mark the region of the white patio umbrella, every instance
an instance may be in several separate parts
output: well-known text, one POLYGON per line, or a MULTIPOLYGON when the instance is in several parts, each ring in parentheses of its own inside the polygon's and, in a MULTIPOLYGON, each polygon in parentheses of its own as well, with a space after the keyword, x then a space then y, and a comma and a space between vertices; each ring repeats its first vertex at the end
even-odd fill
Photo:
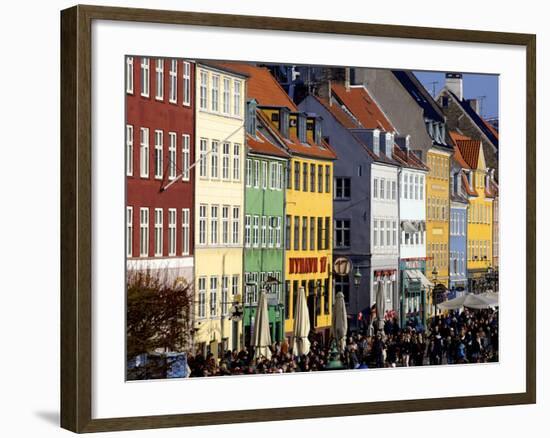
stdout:
POLYGON ((346 337, 348 326, 346 308, 343 292, 338 292, 335 297, 334 307, 333 311, 332 328, 332 335, 336 342, 339 351, 341 352, 344 350, 346 343, 346 337))
POLYGON ((267 298, 265 290, 262 290, 260 296, 257 307, 255 322, 255 327, 253 339, 253 346, 255 347, 254 358, 257 359, 263 356, 270 360, 271 357, 271 352, 270 348, 271 342, 271 338, 269 324, 269 319, 267 303, 267 298))
POLYGON ((304 287, 300 287, 298 293, 296 304, 293 333, 293 353, 296 355, 305 355, 309 353, 310 349, 310 343, 308 337, 310 330, 310 324, 309 313, 306 300, 304 287))
POLYGON ((376 312, 378 328, 379 330, 383 330, 383 324, 385 313, 385 296, 384 292, 383 281, 378 281, 378 285, 376 297, 376 312))
POLYGON ((438 307, 443 310, 450 310, 465 307, 477 309, 486 309, 492 307, 497 307, 499 304, 498 294, 490 292, 487 293, 475 294, 470 293, 438 304, 438 307))

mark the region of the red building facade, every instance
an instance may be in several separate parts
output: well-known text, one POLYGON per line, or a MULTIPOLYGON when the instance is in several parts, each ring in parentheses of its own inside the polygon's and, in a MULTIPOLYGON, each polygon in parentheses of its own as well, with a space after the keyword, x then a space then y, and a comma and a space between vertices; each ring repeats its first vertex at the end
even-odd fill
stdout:
POLYGON ((194 82, 195 66, 192 62, 180 59, 135 57, 126 57, 126 137, 126 248, 128 269, 149 270, 159 270, 168 274, 170 279, 184 280, 192 285, 193 267, 194 229, 193 225, 194 209, 194 169, 189 169, 194 162, 194 109, 195 103, 194 82))

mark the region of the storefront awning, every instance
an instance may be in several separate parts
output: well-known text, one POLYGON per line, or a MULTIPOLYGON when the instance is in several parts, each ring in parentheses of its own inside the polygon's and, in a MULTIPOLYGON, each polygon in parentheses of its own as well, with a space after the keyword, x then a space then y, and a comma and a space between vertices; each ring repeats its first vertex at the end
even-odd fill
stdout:
POLYGON ((419 270, 412 270, 416 276, 418 280, 420 280, 422 287, 427 288, 433 287, 434 285, 433 283, 429 281, 425 275, 419 270))

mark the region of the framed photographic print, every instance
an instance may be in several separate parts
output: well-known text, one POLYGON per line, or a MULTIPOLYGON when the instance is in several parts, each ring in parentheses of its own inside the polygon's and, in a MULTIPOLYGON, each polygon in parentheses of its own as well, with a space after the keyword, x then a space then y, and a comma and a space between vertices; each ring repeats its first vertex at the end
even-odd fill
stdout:
POLYGON ((120 8, 77 6, 61 12, 61 182, 61 424, 76 433, 534 403, 536 399, 535 270, 535 35, 120 8))

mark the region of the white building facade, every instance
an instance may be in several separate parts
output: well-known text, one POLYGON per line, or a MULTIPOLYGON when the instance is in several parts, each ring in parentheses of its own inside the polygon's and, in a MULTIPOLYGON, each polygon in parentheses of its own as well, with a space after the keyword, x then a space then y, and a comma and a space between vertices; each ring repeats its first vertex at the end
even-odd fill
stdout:
MULTIPOLYGON (((372 189, 371 206, 371 262, 370 281, 372 286, 371 293, 371 305, 375 303, 378 290, 381 286, 386 298, 385 311, 397 310, 399 246, 398 236, 399 222, 398 177, 399 166, 391 163, 391 158, 385 162, 381 160, 373 162, 371 166, 371 185, 372 189)), ((374 153, 379 156, 392 157, 393 135, 380 133, 381 145, 374 144, 374 153)))
POLYGON ((228 320, 228 314, 231 307, 239 298, 242 292, 244 203, 245 127, 245 101, 246 77, 211 65, 197 64, 196 75, 196 113, 195 150, 197 161, 195 175, 195 334, 195 347, 203 351, 211 351, 216 357, 224 350, 238 348, 242 329, 239 323, 228 320))

